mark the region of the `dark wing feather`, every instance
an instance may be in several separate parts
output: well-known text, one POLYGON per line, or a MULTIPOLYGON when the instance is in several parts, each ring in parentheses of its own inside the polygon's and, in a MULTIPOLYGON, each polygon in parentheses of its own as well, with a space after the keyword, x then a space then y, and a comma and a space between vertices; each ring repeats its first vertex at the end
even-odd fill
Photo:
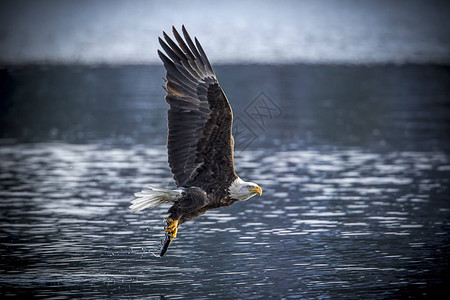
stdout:
POLYGON ((167 92, 165 99, 170 106, 168 113, 168 150, 169 164, 175 179, 177 186, 197 186, 209 193, 224 194, 231 183, 237 176, 234 171, 233 154, 234 143, 231 132, 232 124, 232 112, 228 101, 218 82, 204 51, 197 39, 195 39, 195 45, 183 25, 182 29, 184 40, 173 27, 173 33, 178 45, 166 34, 163 34, 165 40, 159 39, 162 48, 168 56, 157 50, 167 72, 165 88, 167 92))

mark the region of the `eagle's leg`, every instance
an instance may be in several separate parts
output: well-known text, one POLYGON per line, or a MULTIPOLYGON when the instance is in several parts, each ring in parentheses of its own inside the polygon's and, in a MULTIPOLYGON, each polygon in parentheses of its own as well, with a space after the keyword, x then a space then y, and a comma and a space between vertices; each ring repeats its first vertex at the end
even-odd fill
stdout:
POLYGON ((164 218, 164 219, 167 223, 167 224, 164 229, 165 233, 166 231, 168 235, 171 235, 172 239, 172 240, 176 238, 178 228, 179 224, 179 220, 170 218, 164 218))
POLYGON ((160 253, 161 258, 164 255, 172 241, 176 238, 177 234, 178 228, 181 224, 194 218, 202 214, 207 211, 203 208, 207 204, 208 198, 206 192, 200 188, 196 187, 189 188, 183 188, 183 197, 174 203, 174 205, 168 210, 169 216, 168 218, 165 218, 166 224, 164 231, 166 232, 165 237, 160 253))
POLYGON ((176 237, 179 225, 179 221, 178 219, 168 218, 164 218, 167 224, 166 225, 164 229, 165 233, 166 231, 164 242, 162 243, 162 247, 160 251, 160 257, 162 257, 166 252, 168 248, 171 243, 176 237))

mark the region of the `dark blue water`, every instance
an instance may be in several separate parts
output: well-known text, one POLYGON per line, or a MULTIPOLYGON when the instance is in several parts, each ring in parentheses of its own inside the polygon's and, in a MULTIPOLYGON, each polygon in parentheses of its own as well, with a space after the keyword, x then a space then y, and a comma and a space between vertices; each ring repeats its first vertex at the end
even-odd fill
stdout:
POLYGON ((449 94, 450 78, 449 68, 436 66, 388 66, 366 67, 312 66, 250 66, 217 66, 216 72, 234 108, 238 138, 236 168, 242 178, 257 182, 263 189, 263 196, 208 213, 192 222, 184 223, 164 259, 157 256, 167 206, 133 213, 127 209, 133 193, 149 184, 173 188, 165 147, 166 125, 160 67, 15 67, 1 70, 0 159, 0 213, 1 295, 22 298, 26 296, 68 298, 140 298, 171 299, 238 298, 242 299, 267 298, 373 299, 434 298, 445 285, 449 274, 450 192, 449 94))

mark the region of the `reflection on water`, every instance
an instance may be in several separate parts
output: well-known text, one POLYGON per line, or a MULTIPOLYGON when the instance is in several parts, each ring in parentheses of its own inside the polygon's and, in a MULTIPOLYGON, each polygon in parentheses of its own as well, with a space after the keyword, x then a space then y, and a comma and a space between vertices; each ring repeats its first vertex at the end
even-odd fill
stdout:
POLYGON ((239 152, 236 160, 237 170, 242 178, 257 182, 265 189, 262 197, 210 212, 196 220, 182 225, 179 236, 163 259, 154 256, 159 247, 166 207, 134 213, 127 210, 133 193, 148 184, 170 187, 173 183, 168 167, 165 146, 111 147, 103 144, 79 145, 59 143, 35 143, 0 146, 1 268, 0 282, 4 295, 20 295, 105 298, 113 295, 122 298, 153 296, 157 298, 208 298, 217 297, 250 299, 264 296, 283 297, 355 298, 365 296, 379 299, 412 295, 430 296, 448 272, 450 213, 449 193, 450 155, 444 152, 369 152, 355 147, 339 151, 327 149, 285 151, 269 149, 239 152))

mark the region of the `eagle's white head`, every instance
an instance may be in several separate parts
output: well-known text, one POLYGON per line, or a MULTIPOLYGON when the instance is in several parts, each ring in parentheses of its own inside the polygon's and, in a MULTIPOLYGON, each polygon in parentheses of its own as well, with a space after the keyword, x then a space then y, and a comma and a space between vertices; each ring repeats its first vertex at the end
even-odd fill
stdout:
POLYGON ((229 188, 229 192, 230 198, 238 200, 247 200, 257 194, 261 195, 262 193, 262 189, 256 184, 252 182, 246 182, 241 179, 239 177, 233 181, 229 188))

